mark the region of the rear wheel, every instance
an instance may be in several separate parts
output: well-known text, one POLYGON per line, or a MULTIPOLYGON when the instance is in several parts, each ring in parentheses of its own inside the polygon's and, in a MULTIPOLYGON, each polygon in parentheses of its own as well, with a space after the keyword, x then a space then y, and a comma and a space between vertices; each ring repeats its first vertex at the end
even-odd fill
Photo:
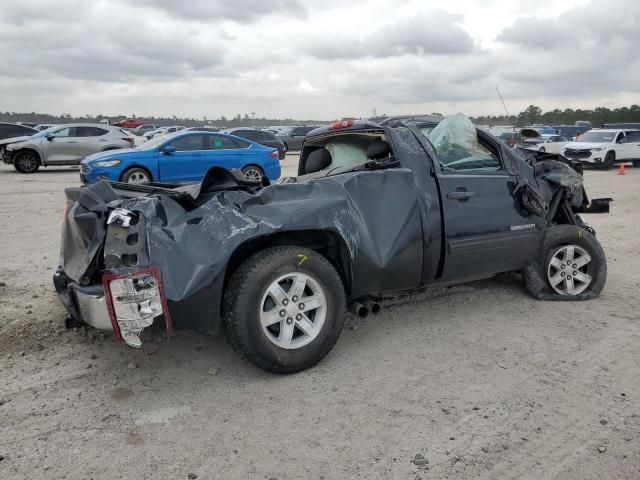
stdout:
POLYGON ((36 172, 39 168, 40 164, 40 159, 38 155, 34 152, 30 151, 23 151, 25 152, 20 152, 14 157, 13 162, 14 167, 18 172, 27 174, 36 172))
POLYGON ((261 181, 264 174, 263 170, 259 167, 254 165, 250 165, 243 168, 242 172, 248 180, 257 181, 261 181))
POLYGON ((224 306, 224 326, 228 340, 236 351, 262 369, 276 373, 294 373, 313 366, 325 357, 336 343, 344 324, 345 296, 342 280, 330 262, 323 256, 309 249, 290 246, 281 246, 262 250, 246 260, 233 275, 225 291, 224 306))
POLYGON ((151 181, 151 176, 147 170, 140 168, 130 168, 124 172, 121 178, 122 182, 126 183, 135 184, 147 183, 151 181))
POLYGON ((526 267, 523 273, 526 288, 535 298, 546 300, 584 300, 598 297, 605 284, 607 273, 607 266, 605 254, 597 239, 590 233, 582 228, 570 225, 557 225, 549 227, 541 253, 541 259, 540 263, 526 267))

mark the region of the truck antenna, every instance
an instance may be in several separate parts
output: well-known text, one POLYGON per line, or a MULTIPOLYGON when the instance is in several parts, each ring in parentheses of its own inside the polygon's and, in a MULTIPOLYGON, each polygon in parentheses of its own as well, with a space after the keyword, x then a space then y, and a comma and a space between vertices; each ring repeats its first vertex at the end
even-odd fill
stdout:
MULTIPOLYGON (((496 86, 496 90, 503 107, 506 113, 508 119, 510 120, 513 125, 514 123, 508 110, 501 94, 498 88, 498 86, 496 86)), ((512 126, 512 127, 515 132, 515 125, 512 126)))

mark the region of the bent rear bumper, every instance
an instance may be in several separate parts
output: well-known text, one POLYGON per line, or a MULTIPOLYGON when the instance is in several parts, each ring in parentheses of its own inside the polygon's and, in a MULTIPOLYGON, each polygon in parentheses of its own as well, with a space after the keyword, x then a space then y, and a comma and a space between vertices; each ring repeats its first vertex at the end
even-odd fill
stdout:
POLYGON ((63 270, 58 270, 53 278, 56 291, 60 300, 67 310, 71 317, 78 321, 85 323, 97 329, 108 331, 113 331, 113 327, 105 299, 104 290, 102 285, 93 285, 85 287, 79 285, 75 283, 65 274, 63 270))
POLYGON ((152 325, 157 318, 164 317, 167 337, 171 332, 170 319, 159 270, 151 268, 119 274, 104 273, 102 284, 94 284, 87 286, 81 286, 74 282, 60 268, 54 276, 54 284, 60 300, 73 318, 101 330, 113 331, 117 339, 129 346, 137 348, 141 346, 140 334, 146 328, 152 325))

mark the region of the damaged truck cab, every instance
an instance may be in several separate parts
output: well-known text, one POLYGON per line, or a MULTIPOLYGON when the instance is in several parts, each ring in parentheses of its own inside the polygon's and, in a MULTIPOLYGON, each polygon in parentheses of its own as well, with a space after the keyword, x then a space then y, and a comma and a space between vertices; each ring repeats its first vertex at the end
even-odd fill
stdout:
POLYGON ((417 290, 437 283, 458 283, 510 271, 521 271, 528 291, 539 299, 583 300, 599 295, 606 278, 606 259, 592 229, 584 223, 578 212, 608 210, 608 199, 588 202, 580 174, 551 155, 526 158, 490 135, 477 129, 461 114, 443 119, 424 117, 339 122, 310 132, 301 151, 298 176, 274 183, 248 181, 236 172, 213 167, 199 185, 128 185, 103 181, 88 187, 66 189, 68 201, 63 230, 60 267, 53 279, 59 296, 73 318, 112 332, 123 343, 139 348, 141 331, 158 321, 169 335, 173 327, 215 331, 222 326, 233 348, 264 370, 289 374, 313 366, 331 350, 343 327, 345 307, 360 315, 378 311, 380 299, 417 290))

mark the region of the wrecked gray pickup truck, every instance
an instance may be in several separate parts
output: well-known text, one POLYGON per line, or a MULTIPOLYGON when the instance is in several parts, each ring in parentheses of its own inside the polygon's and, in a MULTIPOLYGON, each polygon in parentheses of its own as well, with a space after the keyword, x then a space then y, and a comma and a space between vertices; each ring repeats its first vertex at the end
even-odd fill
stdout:
POLYGON ((563 162, 525 158, 490 135, 477 129, 461 114, 443 119, 429 117, 340 122, 313 131, 307 138, 300 156, 299 175, 274 184, 249 182, 234 171, 213 167, 199 185, 132 185, 102 181, 92 186, 66 189, 68 200, 63 230, 60 267, 53 279, 59 296, 73 318, 112 332, 125 344, 138 348, 142 330, 157 321, 169 336, 173 328, 216 331, 221 325, 233 347, 243 356, 269 372, 292 373, 315 365, 332 349, 342 329, 347 305, 358 316, 379 311, 382 298, 414 291, 433 284, 458 283, 509 271, 522 271, 526 289, 537 299, 582 300, 599 295, 606 280, 606 257, 592 230, 577 212, 608 211, 608 199, 589 202, 582 186, 582 177, 563 162))

